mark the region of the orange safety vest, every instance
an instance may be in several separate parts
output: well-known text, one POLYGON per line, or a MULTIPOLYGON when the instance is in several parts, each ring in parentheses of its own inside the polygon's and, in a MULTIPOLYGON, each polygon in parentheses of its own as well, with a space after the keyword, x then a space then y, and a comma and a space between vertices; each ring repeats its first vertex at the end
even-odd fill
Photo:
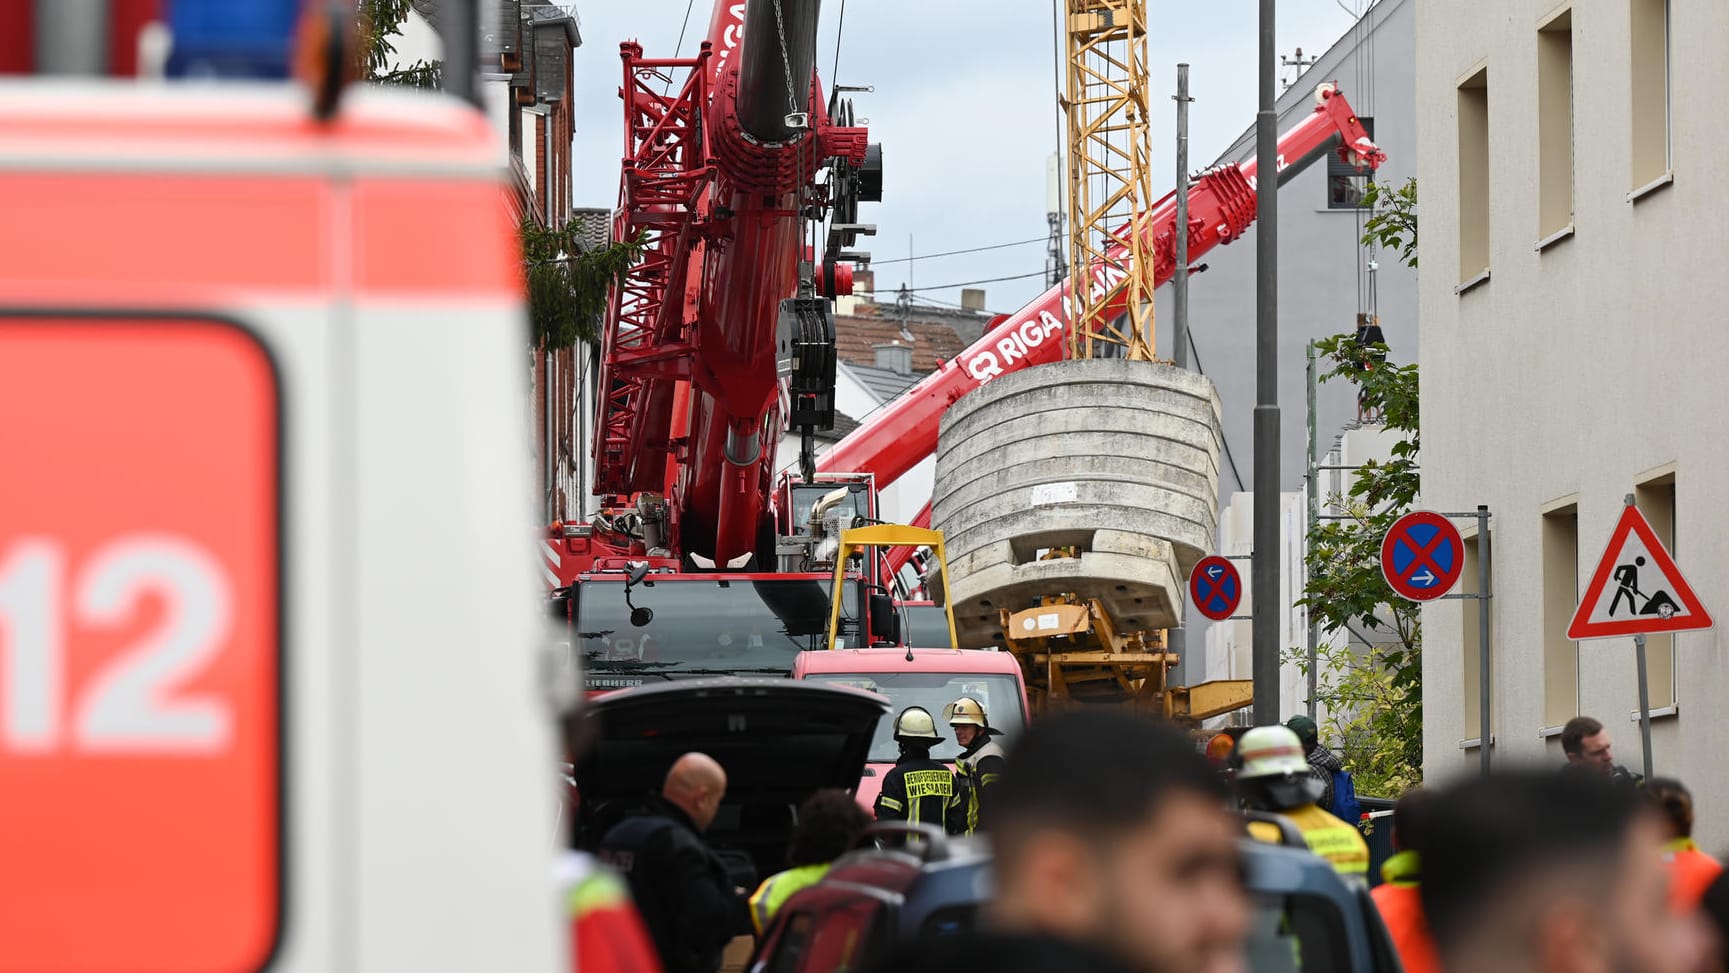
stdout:
POLYGON ((1713 857, 1699 850, 1691 838, 1678 838, 1667 844, 1664 850, 1671 876, 1670 907, 1677 912, 1689 912, 1698 907, 1705 892, 1723 872, 1723 866, 1713 857))
POLYGON ((1441 967, 1433 940, 1428 929, 1419 894, 1419 858, 1416 852, 1407 851, 1394 854, 1381 866, 1384 883, 1371 890, 1371 895, 1381 915, 1405 973, 1440 973, 1441 967))

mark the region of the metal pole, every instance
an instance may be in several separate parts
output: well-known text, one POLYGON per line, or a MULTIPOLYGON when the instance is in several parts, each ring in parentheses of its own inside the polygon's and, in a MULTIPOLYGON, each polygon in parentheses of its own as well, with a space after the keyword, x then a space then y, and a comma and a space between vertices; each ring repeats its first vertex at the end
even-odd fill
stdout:
POLYGON ((109 0, 35 0, 33 21, 35 54, 35 71, 40 74, 56 75, 102 76, 108 72, 109 28, 111 10, 109 0))
MULTIPOLYGON (((1643 632, 1634 636, 1638 688, 1641 740, 1644 776, 1648 779, 1652 776, 1653 761, 1650 728, 1646 636, 1643 632)), ((1624 502, 1626 506, 1634 506, 1636 502, 1635 494, 1625 494, 1624 502)))
MULTIPOLYGON (((1176 202, 1175 267, 1172 280, 1174 331, 1172 361, 1180 369, 1188 369, 1188 241, 1186 231, 1188 206, 1187 191, 1188 125, 1188 64, 1180 62, 1177 66, 1177 92, 1174 98, 1177 104, 1177 133, 1176 156, 1177 179, 1176 202)), ((1186 631, 1182 626, 1167 631, 1168 647, 1178 658, 1176 676, 1179 684, 1187 684, 1190 680, 1187 670, 1186 631)))
POLYGON ((1257 402, 1254 414, 1254 553, 1252 566, 1253 616, 1252 666, 1255 722, 1262 726, 1280 721, 1279 673, 1280 512, 1277 287, 1277 140, 1275 105, 1276 63, 1275 0, 1259 0, 1260 109, 1257 115, 1257 321, 1256 338, 1257 402))
POLYGON ((1476 514, 1478 529, 1477 536, 1479 552, 1479 581, 1478 588, 1480 663, 1480 706, 1479 749, 1482 774, 1489 775, 1491 768, 1491 746, 1492 734, 1491 717, 1492 687, 1491 674, 1491 609, 1492 601, 1491 538, 1487 505, 1478 505, 1476 514))
MULTIPOLYGON (((1306 484, 1308 519, 1305 526, 1304 545, 1304 575, 1306 580, 1312 551, 1309 533, 1319 521, 1319 501, 1316 404, 1316 368, 1315 345, 1312 340, 1307 346, 1306 381, 1306 401, 1307 457, 1306 484)), ((1304 609, 1308 624, 1306 651, 1307 665, 1307 715, 1312 719, 1318 719, 1318 658, 1319 626, 1312 607, 1304 609)))
POLYGON ((1646 635, 1641 633, 1634 636, 1636 654, 1643 767, 1644 776, 1648 779, 1653 775, 1653 763, 1649 705, 1647 666, 1646 635))
POLYGON ((441 11, 445 24, 442 34, 444 45, 444 60, 441 71, 443 88, 449 94, 478 106, 480 102, 477 82, 479 33, 478 0, 444 0, 441 11))
POLYGON ((1177 70, 1176 116, 1177 120, 1176 167, 1175 265, 1172 280, 1172 303, 1175 330, 1172 359, 1177 368, 1187 369, 1189 356, 1188 329, 1189 277, 1188 204, 1188 105, 1193 99, 1189 97, 1189 64, 1179 62, 1177 70))

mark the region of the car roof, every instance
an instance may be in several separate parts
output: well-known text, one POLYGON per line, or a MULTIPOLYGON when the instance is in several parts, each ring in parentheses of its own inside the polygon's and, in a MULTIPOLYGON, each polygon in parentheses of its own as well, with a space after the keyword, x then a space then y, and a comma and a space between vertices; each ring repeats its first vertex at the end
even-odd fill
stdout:
POLYGON ((799 670, 806 675, 818 674, 896 671, 1019 674, 1021 665, 1011 653, 979 649, 963 649, 913 648, 913 661, 907 661, 907 648, 875 648, 871 649, 841 649, 802 653, 798 663, 799 670))

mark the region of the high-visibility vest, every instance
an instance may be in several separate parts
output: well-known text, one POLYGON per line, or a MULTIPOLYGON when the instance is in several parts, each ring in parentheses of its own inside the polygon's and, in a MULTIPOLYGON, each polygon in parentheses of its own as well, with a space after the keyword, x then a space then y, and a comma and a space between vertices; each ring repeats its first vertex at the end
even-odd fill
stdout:
POLYGON ((820 881, 830 868, 830 863, 819 863, 794 868, 778 873, 763 881, 748 900, 750 916, 757 936, 761 936, 768 927, 781 905, 795 893, 820 881))
POLYGON ((1371 895, 1383 920, 1405 973, 1440 973, 1441 968, 1433 939, 1429 932, 1419 895, 1420 859, 1415 851, 1401 851, 1390 857, 1382 866, 1383 884, 1371 890, 1371 895))
POLYGON ((635 908, 626 885, 621 878, 586 854, 569 852, 561 859, 557 871, 565 906, 572 961, 576 970, 606 970, 615 973, 661 973, 660 962, 646 928, 635 908))
POLYGON ((1676 838, 1664 847, 1664 856, 1671 873, 1670 903, 1675 912, 1688 912, 1698 907, 1704 893, 1723 871, 1723 866, 1716 859, 1700 850, 1691 838, 1676 838))
MULTIPOLYGON (((1330 861, 1337 871, 1348 878, 1367 879, 1369 860, 1368 846, 1357 828, 1343 821, 1313 803, 1297 808, 1278 812, 1292 822, 1302 834, 1310 851, 1330 861)), ((1268 843, 1281 843, 1277 826, 1267 822, 1250 822, 1248 829, 1252 837, 1268 843)))

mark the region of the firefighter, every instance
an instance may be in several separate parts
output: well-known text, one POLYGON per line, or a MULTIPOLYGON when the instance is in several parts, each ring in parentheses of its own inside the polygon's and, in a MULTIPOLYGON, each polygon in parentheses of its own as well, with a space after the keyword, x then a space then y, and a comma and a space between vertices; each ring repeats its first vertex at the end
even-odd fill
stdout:
POLYGON ((912 706, 905 709, 896 717, 893 736, 901 748, 895 766, 887 774, 874 808, 878 820, 900 820, 915 824, 930 823, 943 828, 947 808, 955 792, 955 778, 944 763, 930 758, 930 749, 941 741, 932 715, 922 707, 912 706))
MULTIPOLYGON (((1290 820, 1302 834, 1311 852, 1329 860, 1343 877, 1366 882, 1369 862, 1368 846, 1358 830, 1315 804, 1322 787, 1314 777, 1297 734, 1283 725, 1255 727, 1244 734, 1237 744, 1241 766, 1236 777, 1241 794, 1248 809, 1276 813, 1290 820)), ((1258 840, 1279 844, 1279 830, 1275 824, 1251 821, 1248 832, 1258 840)))
POLYGON ((962 696, 946 706, 944 712, 945 719, 954 731, 956 741, 963 749, 956 761, 954 792, 947 809, 947 829, 951 834, 968 835, 975 833, 988 821, 989 790, 1001 774, 1006 763, 1004 751, 993 739, 999 732, 989 726, 986 710, 976 699, 962 696))

